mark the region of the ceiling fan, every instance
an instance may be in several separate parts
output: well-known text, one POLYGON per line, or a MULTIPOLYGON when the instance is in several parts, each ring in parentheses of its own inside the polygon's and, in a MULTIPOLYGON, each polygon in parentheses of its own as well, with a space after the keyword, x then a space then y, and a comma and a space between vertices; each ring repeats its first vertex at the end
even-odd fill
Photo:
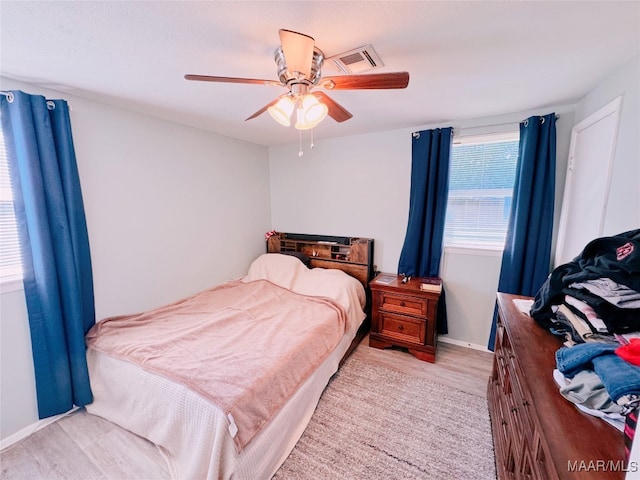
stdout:
POLYGON ((300 130, 304 130, 315 127, 327 114, 337 122, 342 122, 352 118, 352 114, 321 91, 312 91, 316 86, 329 90, 390 89, 400 89, 408 87, 409 72, 331 76, 322 78, 321 69, 325 58, 322 51, 316 47, 314 39, 308 35, 280 28, 279 33, 281 44, 275 52, 275 60, 278 70, 278 80, 271 80, 186 74, 184 79, 199 81, 252 84, 285 87, 289 91, 278 97, 245 120, 250 120, 268 111, 275 120, 285 126, 290 126, 292 113, 296 111, 295 127, 300 130))

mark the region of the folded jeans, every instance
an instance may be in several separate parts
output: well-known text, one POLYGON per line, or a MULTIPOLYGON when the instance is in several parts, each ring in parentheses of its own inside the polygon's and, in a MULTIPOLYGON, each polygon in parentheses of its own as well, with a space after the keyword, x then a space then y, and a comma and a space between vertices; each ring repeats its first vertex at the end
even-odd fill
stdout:
POLYGON ((585 370, 593 370, 600 378, 607 392, 613 401, 618 402, 622 397, 630 395, 640 395, 640 367, 632 365, 615 354, 616 345, 605 343, 593 342, 560 348, 556 353, 556 362, 558 370, 568 378, 572 378, 579 372, 585 370))

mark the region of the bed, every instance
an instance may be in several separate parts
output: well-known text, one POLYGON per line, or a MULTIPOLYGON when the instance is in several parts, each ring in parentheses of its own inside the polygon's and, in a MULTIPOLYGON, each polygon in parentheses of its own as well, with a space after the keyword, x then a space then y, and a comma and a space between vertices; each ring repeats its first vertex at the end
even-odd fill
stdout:
POLYGON ((308 268, 296 257, 268 252, 254 261, 245 277, 231 281, 177 302, 142 314, 113 317, 98 323, 87 335, 87 357, 94 402, 86 407, 89 413, 102 417, 156 444, 167 461, 172 479, 268 479, 274 474, 293 448, 310 420, 322 392, 350 348, 365 319, 366 294, 363 283, 342 271, 339 263, 333 268, 308 268))

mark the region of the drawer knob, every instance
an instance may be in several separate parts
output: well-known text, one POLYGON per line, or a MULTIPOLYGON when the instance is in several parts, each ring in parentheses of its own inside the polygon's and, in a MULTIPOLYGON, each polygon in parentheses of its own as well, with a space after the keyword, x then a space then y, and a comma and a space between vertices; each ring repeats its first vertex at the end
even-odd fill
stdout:
POLYGON ((403 325, 400 324, 398 327, 398 330, 401 331, 404 329, 403 325))
POLYGON ((405 302, 403 301, 401 301, 400 304, 401 307, 404 307, 405 306, 405 302))

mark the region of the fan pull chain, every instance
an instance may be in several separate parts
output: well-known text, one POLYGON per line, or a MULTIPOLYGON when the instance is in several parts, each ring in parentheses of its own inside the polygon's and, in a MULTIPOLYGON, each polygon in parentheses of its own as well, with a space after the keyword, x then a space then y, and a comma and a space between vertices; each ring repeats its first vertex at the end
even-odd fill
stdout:
POLYGON ((299 157, 301 157, 303 156, 302 143, 302 130, 298 130, 299 132, 299 154, 298 152, 299 157))
POLYGON ((314 148, 313 133, 314 129, 313 127, 310 131, 311 140, 310 144, 310 148, 312 149, 314 148))

